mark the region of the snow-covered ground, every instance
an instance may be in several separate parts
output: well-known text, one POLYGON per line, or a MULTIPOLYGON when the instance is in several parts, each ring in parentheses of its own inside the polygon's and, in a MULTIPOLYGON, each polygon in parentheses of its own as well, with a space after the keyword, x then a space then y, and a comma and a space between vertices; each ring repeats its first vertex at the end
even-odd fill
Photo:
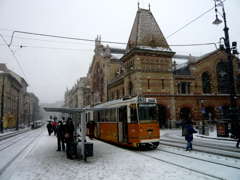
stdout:
MULTIPOLYGON (((135 152, 124 149, 96 140, 87 140, 94 143, 94 157, 88 157, 86 162, 82 160, 70 160, 66 158, 65 152, 57 152, 57 140, 55 136, 49 136, 45 127, 35 130, 34 134, 40 134, 37 139, 33 141, 7 169, 0 174, 0 179, 3 180, 61 180, 108 180, 152 180, 161 179, 166 180, 189 179, 193 180, 198 179, 216 179, 214 178, 210 178, 202 174, 178 167, 166 162, 161 162, 152 158, 135 153, 135 152)), ((221 169, 222 173, 229 174, 229 179, 238 179, 240 176, 240 171, 238 172, 239 176, 235 177, 224 169, 221 169)), ((4 153, 0 154, 1 159, 14 151, 19 152, 18 146, 11 149, 12 152, 4 153)), ((176 130, 161 130, 162 134, 176 130)), ((28 143, 27 137, 21 144, 28 143)), ((153 150, 154 154, 158 153, 153 150)), ((193 166, 198 166, 198 163, 193 166)), ((174 158, 172 155, 170 159, 174 158)))

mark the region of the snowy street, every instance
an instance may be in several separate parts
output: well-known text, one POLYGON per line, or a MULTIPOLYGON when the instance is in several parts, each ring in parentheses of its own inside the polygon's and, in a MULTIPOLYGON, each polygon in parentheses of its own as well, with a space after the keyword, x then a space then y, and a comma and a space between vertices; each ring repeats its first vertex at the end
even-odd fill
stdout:
MULTIPOLYGON (((218 159, 213 157, 219 164, 215 164, 201 160, 212 159, 207 154, 202 155, 193 151, 187 153, 184 149, 180 149, 165 146, 160 144, 156 150, 140 151, 133 151, 121 148, 96 140, 86 140, 93 142, 94 152, 93 157, 88 157, 86 162, 83 160, 68 160, 64 151, 57 152, 57 138, 54 136, 48 136, 47 129, 44 127, 24 134, 24 139, 19 138, 17 142, 10 145, 9 140, 16 140, 17 136, 6 140, 0 141, 1 157, 0 167, 1 169, 0 179, 3 180, 51 180, 81 179, 86 180, 131 180, 146 180, 161 179, 201 179, 228 179, 230 180, 239 179, 240 175, 240 170, 231 166, 240 167, 240 159, 228 159, 227 163, 231 167, 221 166, 226 161, 222 158, 218 159), (198 159, 193 159, 189 158, 189 154, 193 157, 198 159), (13 157, 14 161, 10 162, 13 157), (212 176, 209 176, 210 171, 212 176)), ((161 130, 162 135, 169 133, 178 134, 180 129, 175 130, 161 130)), ((206 140, 197 136, 195 139, 206 140)), ((235 142, 230 142, 235 149, 235 142)))

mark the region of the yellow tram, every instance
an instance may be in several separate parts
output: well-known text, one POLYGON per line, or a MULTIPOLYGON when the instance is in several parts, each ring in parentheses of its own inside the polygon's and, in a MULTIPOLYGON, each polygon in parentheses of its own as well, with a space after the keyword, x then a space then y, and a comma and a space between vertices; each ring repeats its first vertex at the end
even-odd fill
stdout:
POLYGON ((94 121, 95 126, 94 135, 97 138, 117 144, 126 146, 137 147, 150 147, 155 148, 159 145, 160 137, 160 130, 159 126, 158 115, 157 100, 154 98, 146 98, 142 96, 138 96, 131 99, 123 99, 111 101, 100 105, 94 106, 94 110, 87 112, 87 121, 94 121))

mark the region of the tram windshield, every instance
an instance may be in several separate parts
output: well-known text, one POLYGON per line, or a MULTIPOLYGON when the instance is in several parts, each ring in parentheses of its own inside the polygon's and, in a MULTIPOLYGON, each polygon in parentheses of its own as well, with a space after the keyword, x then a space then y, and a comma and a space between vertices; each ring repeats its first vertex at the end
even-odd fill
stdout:
POLYGON ((140 103, 142 104, 138 104, 138 108, 139 120, 140 123, 151 123, 158 122, 157 107, 157 106, 158 105, 154 104, 140 103))

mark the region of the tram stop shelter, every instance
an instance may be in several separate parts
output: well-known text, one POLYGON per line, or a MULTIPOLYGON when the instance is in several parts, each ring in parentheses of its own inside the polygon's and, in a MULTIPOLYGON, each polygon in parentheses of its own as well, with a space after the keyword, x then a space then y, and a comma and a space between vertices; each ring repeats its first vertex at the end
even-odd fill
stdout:
POLYGON ((97 108, 60 108, 44 107, 43 109, 48 112, 55 112, 66 113, 71 114, 71 118, 72 118, 75 125, 77 124, 78 120, 78 115, 81 114, 81 147, 81 154, 84 160, 86 161, 88 151, 87 153, 85 144, 86 136, 86 114, 85 116, 86 111, 91 111, 97 108))

